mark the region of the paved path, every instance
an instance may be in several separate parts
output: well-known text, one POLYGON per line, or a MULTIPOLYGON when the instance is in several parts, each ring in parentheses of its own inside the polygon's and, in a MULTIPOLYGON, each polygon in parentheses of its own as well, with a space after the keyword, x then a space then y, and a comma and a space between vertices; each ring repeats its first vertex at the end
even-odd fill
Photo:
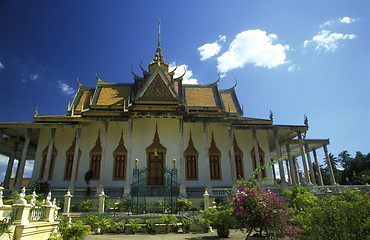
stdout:
MULTIPOLYGON (((212 240, 223 239, 218 237, 216 232, 206 233, 202 233, 195 232, 186 234, 182 233, 157 234, 152 235, 150 234, 138 233, 134 235, 118 234, 90 235, 84 239, 88 240, 105 240, 107 239, 112 240, 119 239, 144 240, 203 240, 212 240)), ((246 238, 246 234, 238 230, 230 230, 230 234, 228 240, 242 240, 246 238)))

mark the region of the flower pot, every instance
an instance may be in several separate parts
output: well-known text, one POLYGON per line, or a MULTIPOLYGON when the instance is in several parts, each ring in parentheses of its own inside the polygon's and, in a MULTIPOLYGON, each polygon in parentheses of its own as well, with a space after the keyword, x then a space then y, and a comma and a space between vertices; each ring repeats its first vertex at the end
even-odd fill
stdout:
POLYGON ((217 235, 222 238, 228 238, 228 237, 230 233, 229 229, 217 229, 217 235))

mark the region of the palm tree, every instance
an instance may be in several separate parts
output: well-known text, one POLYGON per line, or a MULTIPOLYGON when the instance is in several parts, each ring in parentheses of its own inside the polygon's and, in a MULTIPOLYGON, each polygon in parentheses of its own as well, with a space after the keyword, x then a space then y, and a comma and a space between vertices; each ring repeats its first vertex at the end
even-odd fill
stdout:
MULTIPOLYGON (((335 171, 339 169, 337 168, 339 163, 338 159, 331 153, 329 153, 329 158, 334 172, 335 171)), ((327 167, 328 165, 327 159, 325 156, 324 161, 324 163, 327 167)))

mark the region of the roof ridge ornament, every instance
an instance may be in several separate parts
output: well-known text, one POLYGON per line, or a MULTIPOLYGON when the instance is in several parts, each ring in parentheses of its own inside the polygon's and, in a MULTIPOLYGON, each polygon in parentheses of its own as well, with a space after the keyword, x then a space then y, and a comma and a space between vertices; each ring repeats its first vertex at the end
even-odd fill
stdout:
POLYGON ((76 78, 76 81, 79 87, 80 86, 82 85, 79 80, 80 75, 79 74, 76 78))
POLYGON ((158 32, 157 47, 155 55, 153 59, 150 64, 158 63, 157 64, 157 65, 166 64, 166 63, 163 57, 161 46, 160 28, 160 25, 161 23, 159 18, 158 23, 158 32))

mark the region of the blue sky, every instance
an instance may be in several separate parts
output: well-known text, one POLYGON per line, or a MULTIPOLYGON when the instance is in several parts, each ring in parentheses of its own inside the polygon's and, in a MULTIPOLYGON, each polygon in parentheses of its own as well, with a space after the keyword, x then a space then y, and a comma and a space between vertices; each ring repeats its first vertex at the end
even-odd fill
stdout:
POLYGON ((370 126, 367 121, 370 117, 368 92, 370 88, 370 29, 370 2, 365 0, 351 1, 328 0, 324 1, 248 1, 244 0, 236 1, 207 0, 197 1, 112 1, 84 0, 79 1, 19 0, 1 0, 0 5, 0 79, 1 85, 0 106, 2 110, 0 116, 0 122, 32 122, 33 108, 38 105, 40 115, 65 114, 77 86, 75 79, 79 75, 80 82, 88 86, 96 86, 95 72, 102 79, 109 82, 132 82, 131 67, 139 75, 141 61, 145 67, 154 56, 157 40, 157 21, 161 18, 161 34, 163 54, 168 63, 186 66, 189 81, 204 83, 214 82, 221 73, 220 89, 227 89, 234 85, 234 79, 238 79, 237 94, 244 109, 245 116, 263 118, 269 118, 269 110, 273 111, 275 124, 303 124, 303 116, 308 115, 310 128, 306 138, 330 138, 329 151, 335 155, 347 149, 353 156, 357 150, 368 154, 370 126))

